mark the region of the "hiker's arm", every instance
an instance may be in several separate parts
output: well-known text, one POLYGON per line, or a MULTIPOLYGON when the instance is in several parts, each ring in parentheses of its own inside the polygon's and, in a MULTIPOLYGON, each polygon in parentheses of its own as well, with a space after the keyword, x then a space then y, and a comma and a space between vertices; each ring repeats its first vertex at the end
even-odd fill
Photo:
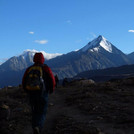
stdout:
POLYGON ((55 84, 55 79, 53 74, 51 70, 48 66, 44 66, 44 68, 45 72, 46 72, 51 80, 51 85, 52 83, 51 87, 52 86, 54 92, 55 84))

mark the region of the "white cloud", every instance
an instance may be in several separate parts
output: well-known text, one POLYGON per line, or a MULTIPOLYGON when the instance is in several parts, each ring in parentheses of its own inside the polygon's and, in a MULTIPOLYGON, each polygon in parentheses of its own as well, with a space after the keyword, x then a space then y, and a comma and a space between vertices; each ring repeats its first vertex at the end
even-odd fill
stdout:
POLYGON ((72 24, 72 21, 70 20, 65 21, 69 24, 72 24))
POLYGON ((80 39, 75 41, 77 42, 75 43, 81 43, 83 41, 80 39))
POLYGON ((9 59, 7 58, 0 58, 0 65, 7 61, 9 59))
POLYGON ((89 40, 92 40, 97 37, 94 33, 90 33, 90 36, 85 39, 89 40))
MULTIPOLYGON (((57 53, 47 53, 44 51, 38 51, 34 49, 32 50, 28 49, 24 51, 21 55, 22 57, 23 55, 24 60, 26 58, 27 52, 30 52, 32 57, 33 56, 34 56, 36 52, 41 52, 44 56, 45 60, 48 60, 56 57, 61 55, 63 54, 57 53)), ((19 55, 19 56, 20 56, 20 55, 19 55)))
POLYGON ((40 44, 47 44, 48 42, 48 40, 36 40, 33 42, 40 44))
POLYGON ((134 30, 128 30, 128 32, 130 32, 134 33, 134 30))
POLYGON ((92 36, 94 37, 92 38, 96 38, 97 37, 96 34, 92 33, 89 34, 92 36))
POLYGON ((86 40, 91 40, 91 38, 87 37, 86 40))
POLYGON ((47 53, 43 51, 40 51, 44 56, 46 60, 48 60, 54 58, 58 56, 59 56, 63 55, 59 53, 52 53, 54 54, 50 53, 47 53))
POLYGON ((76 49, 75 52, 79 51, 81 49, 76 49))
POLYGON ((35 33, 31 31, 30 33, 29 31, 29 34, 33 34, 35 33))

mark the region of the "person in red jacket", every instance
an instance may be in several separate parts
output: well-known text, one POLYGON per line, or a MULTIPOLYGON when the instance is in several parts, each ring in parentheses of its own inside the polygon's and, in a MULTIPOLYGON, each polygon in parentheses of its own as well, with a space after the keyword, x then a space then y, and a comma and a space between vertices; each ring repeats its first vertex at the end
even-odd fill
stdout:
POLYGON ((53 74, 50 68, 45 64, 44 63, 45 60, 43 54, 41 53, 35 53, 34 58, 33 57, 34 64, 26 69, 26 70, 23 77, 22 82, 23 89, 26 91, 26 87, 27 75, 29 71, 32 66, 42 66, 42 69, 45 74, 45 78, 43 78, 46 86, 46 90, 42 91, 44 92, 40 94, 41 93, 28 93, 31 106, 32 110, 32 125, 34 133, 35 134, 40 134, 42 129, 43 128, 46 116, 47 109, 48 105, 48 96, 49 92, 50 94, 54 91, 55 85, 55 79, 53 74))

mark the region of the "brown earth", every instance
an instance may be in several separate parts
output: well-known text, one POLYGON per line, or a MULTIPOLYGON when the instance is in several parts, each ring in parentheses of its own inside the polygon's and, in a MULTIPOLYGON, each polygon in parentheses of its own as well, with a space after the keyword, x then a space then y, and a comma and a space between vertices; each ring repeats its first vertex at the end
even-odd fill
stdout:
MULTIPOLYGON (((53 94, 49 96, 49 105, 45 124, 43 134, 134 134, 134 80, 132 77, 131 79, 109 82, 93 84, 87 86, 81 85, 83 86, 78 85, 75 80, 75 84, 68 85, 65 87, 58 87, 53 94)), ((30 108, 28 104, 28 99, 26 95, 21 88, 13 88, 7 89, 0 90, 0 134, 32 134, 31 121, 31 117, 30 108)))

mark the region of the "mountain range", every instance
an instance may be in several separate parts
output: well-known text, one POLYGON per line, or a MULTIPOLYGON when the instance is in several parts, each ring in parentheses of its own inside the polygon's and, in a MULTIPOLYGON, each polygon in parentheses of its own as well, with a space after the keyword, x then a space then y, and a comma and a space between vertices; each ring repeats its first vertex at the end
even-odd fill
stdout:
MULTIPOLYGON (((46 60, 45 63, 52 69, 53 73, 58 75, 59 79, 62 79, 66 77, 73 77, 82 72, 91 70, 102 69, 113 67, 118 67, 124 65, 129 65, 134 63, 134 53, 127 55, 117 48, 105 38, 101 35, 97 37, 97 38, 90 42, 85 46, 77 51, 73 51, 66 54, 48 54, 42 51, 46 60)), ((9 85, 17 85, 21 83, 21 81, 23 74, 25 70, 29 65, 33 64, 33 55, 38 51, 33 51, 27 50, 29 51, 25 51, 22 55, 12 57, 0 66, 0 87, 6 86, 9 85)))
POLYGON ((99 36, 99 37, 90 42, 85 46, 79 50, 78 51, 74 51, 61 56, 59 56, 55 58, 48 61, 47 60, 48 65, 52 68, 52 70, 60 76, 60 78, 68 77, 72 77, 76 75, 81 72, 89 70, 102 69, 112 67, 117 67, 117 66, 133 64, 133 62, 128 56, 118 49, 108 41, 102 36, 99 36))

